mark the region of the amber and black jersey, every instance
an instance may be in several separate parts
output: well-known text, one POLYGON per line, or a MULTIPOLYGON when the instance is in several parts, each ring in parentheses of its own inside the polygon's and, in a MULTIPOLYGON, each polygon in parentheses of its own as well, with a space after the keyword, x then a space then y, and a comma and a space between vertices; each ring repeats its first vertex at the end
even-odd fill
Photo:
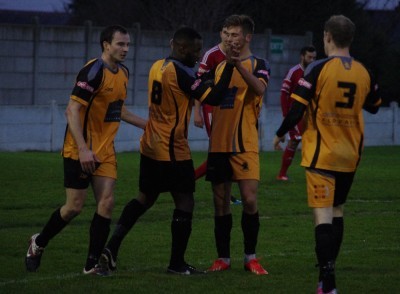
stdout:
POLYGON ((304 78, 300 79, 297 87, 291 97, 306 106, 306 124, 302 142, 302 166, 341 172, 352 172, 356 170, 363 149, 364 133, 363 108, 367 110, 379 107, 381 101, 377 85, 371 75, 361 63, 350 57, 333 56, 313 63, 307 67, 304 78))
MULTIPOLYGON (((248 86, 236 68, 235 67, 229 86, 229 92, 224 98, 219 106, 213 108, 211 133, 210 137, 209 152, 226 152, 230 153, 247 152, 258 152, 259 148, 258 137, 258 120, 261 110, 263 97, 255 94, 248 86)), ((268 63, 263 59, 258 58, 254 56, 251 56, 242 61, 242 65, 262 82, 267 86, 270 73, 270 69, 268 63)), ((217 68, 215 80, 218 81, 222 71, 226 65, 226 61, 222 61, 217 68)))
POLYGON ((145 131, 141 139, 140 150, 143 155, 158 161, 181 161, 191 159, 190 151, 188 141, 188 129, 193 102, 192 98, 209 103, 214 101, 210 101, 211 97, 217 97, 220 90, 226 90, 228 85, 233 66, 231 68, 229 74, 224 75, 224 82, 211 88, 207 86, 205 82, 198 78, 194 69, 187 66, 175 59, 170 57, 155 62, 150 70, 148 83, 149 95, 148 93, 149 117, 145 131))
MULTIPOLYGON (((84 137, 88 147, 97 155, 101 162, 115 159, 114 139, 120 124, 122 107, 127 96, 127 87, 129 75, 129 70, 120 63, 116 71, 111 70, 100 58, 89 61, 80 71, 78 75, 70 98, 82 104, 80 115, 84 137)), ((67 125, 62 155, 65 157, 77 160, 79 154, 76 143, 71 134, 67 125)))

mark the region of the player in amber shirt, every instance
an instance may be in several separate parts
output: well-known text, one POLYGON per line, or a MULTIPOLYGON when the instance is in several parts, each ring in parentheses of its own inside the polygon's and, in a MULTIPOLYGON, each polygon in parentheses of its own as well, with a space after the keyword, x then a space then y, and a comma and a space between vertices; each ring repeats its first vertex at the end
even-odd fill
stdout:
POLYGON ((371 75, 363 65, 351 57, 349 51, 355 32, 355 26, 351 20, 342 15, 334 15, 325 23, 324 32, 324 47, 327 58, 313 63, 307 69, 303 78, 299 80, 298 86, 291 97, 295 100, 289 112, 276 133, 274 140, 274 147, 279 149, 279 143, 284 140, 284 134, 301 120, 306 111, 306 125, 302 140, 302 158, 301 165, 306 168, 306 175, 308 199, 308 205, 313 209, 315 229, 315 247, 319 268, 319 280, 316 293, 337 293, 335 277, 335 263, 340 250, 344 230, 343 213, 344 207, 360 158, 363 148, 364 133, 363 110, 373 113, 377 113, 381 101, 377 85, 371 75))
MULTIPOLYGON (((283 117, 286 117, 287 114, 293 101, 293 99, 289 97, 296 87, 299 79, 303 77, 304 71, 310 63, 316 60, 316 49, 312 46, 304 46, 300 51, 300 63, 291 68, 286 75, 281 88, 281 94, 280 98, 283 117)), ((282 156, 281 168, 277 177, 278 180, 286 181, 288 180, 287 171, 292 162, 295 153, 298 146, 301 141, 302 131, 302 122, 301 122, 288 132, 289 136, 289 139, 282 156)))
MULTIPOLYGON (((269 77, 269 67, 265 60, 256 57, 251 53, 250 44, 254 30, 254 22, 250 17, 243 15, 232 15, 225 20, 223 27, 227 27, 228 41, 240 51, 240 60, 235 63, 235 69, 229 87, 229 91, 220 105, 213 108, 213 119, 209 147, 207 171, 206 180, 211 181, 213 191, 215 214, 214 220, 215 224, 214 229, 218 257, 208 270, 213 271, 222 271, 230 268, 230 235, 232 227, 232 218, 229 195, 226 194, 226 187, 233 181, 237 182, 239 186, 243 208, 241 221, 244 239, 244 268, 258 275, 264 275, 268 272, 263 268, 256 257, 256 248, 259 229, 259 218, 257 202, 257 191, 260 177, 259 172, 258 120, 261 109, 263 96, 266 89, 269 77)), ((217 67, 215 80, 218 81, 227 64, 223 62, 217 67)))
POLYGON ((155 62, 150 69, 148 87, 149 119, 144 133, 141 139, 140 149, 141 155, 139 185, 139 195, 125 206, 112 237, 108 243, 101 258, 101 264, 109 270, 114 270, 116 266, 116 260, 121 243, 126 235, 136 222, 139 217, 149 209, 163 192, 170 192, 174 201, 175 207, 171 222, 172 244, 170 260, 167 272, 175 274, 188 275, 200 273, 196 268, 186 263, 184 256, 192 228, 192 219, 194 204, 193 194, 195 189, 194 169, 188 142, 188 125, 190 121, 193 98, 211 105, 218 105, 226 93, 233 70, 233 64, 230 55, 226 55, 230 62, 221 74, 221 79, 212 88, 201 80, 194 71, 194 66, 199 59, 202 46, 202 37, 194 30, 184 26, 176 31, 171 42, 172 50, 171 56, 155 62))
POLYGON ((81 70, 78 75, 66 110, 67 126, 62 154, 64 161, 64 185, 66 189, 66 203, 54 212, 40 234, 35 234, 31 238, 25 262, 28 271, 36 271, 40 265, 43 250, 50 240, 55 236, 75 217, 80 214, 87 196, 88 185, 92 186, 97 206, 90 228, 90 237, 87 261, 83 270, 83 274, 105 274, 98 265, 98 261, 108 237, 114 200, 113 192, 117 174, 114 141, 121 119, 144 129, 146 121, 125 109, 124 102, 127 96, 127 87, 129 74, 128 69, 120 63, 125 60, 129 48, 130 38, 127 30, 120 26, 110 26, 103 30, 100 37, 102 52, 101 58, 89 61, 81 70))
MULTIPOLYGON (((229 45, 227 39, 227 30, 224 26, 220 32, 221 42, 217 45, 208 50, 203 56, 202 60, 201 60, 197 74, 204 80, 212 84, 214 83, 215 75, 215 71, 217 67, 221 62, 225 60, 226 56, 225 52, 229 45)), ((213 107, 210 105, 204 103, 202 104, 197 100, 195 100, 194 115, 194 122, 195 126, 202 128, 204 124, 209 138, 211 131, 212 115, 213 107)), ((196 180, 202 177, 206 174, 207 166, 207 160, 200 165, 200 166, 195 169, 195 178, 196 180)), ((231 195, 231 191, 230 187, 226 187, 226 193, 230 194, 231 204, 239 204, 242 202, 235 197, 231 195)))

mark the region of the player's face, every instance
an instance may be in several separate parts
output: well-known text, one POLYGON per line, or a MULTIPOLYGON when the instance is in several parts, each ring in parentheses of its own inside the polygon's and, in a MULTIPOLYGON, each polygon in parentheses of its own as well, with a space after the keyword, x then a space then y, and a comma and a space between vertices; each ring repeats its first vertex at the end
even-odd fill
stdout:
POLYGON ((220 33, 221 42, 223 43, 225 47, 229 45, 228 40, 228 36, 229 38, 228 32, 226 27, 224 27, 220 33))
POLYGON ((311 63, 316 60, 316 54, 315 50, 314 52, 309 52, 307 50, 304 56, 302 56, 302 63, 305 69, 310 63, 311 63))
POLYGON ((190 67, 194 67, 201 57, 201 52, 203 43, 202 40, 196 39, 194 41, 189 44, 186 45, 186 50, 183 62, 186 65, 190 67))
POLYGON ((129 34, 123 34, 119 31, 115 32, 112 40, 111 43, 109 43, 105 42, 105 51, 109 56, 111 60, 117 63, 122 62, 124 61, 126 57, 129 50, 130 41, 130 37, 129 34))
POLYGON ((241 27, 239 26, 232 26, 227 28, 227 41, 230 46, 234 45, 235 46, 240 50, 250 41, 250 35, 245 35, 241 27))

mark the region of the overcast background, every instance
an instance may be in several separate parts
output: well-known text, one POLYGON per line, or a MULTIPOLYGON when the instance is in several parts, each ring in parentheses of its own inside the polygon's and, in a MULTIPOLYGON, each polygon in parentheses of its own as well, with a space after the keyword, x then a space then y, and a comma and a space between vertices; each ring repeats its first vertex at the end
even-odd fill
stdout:
MULTIPOLYGON (((44 11, 53 12, 51 11, 64 12, 64 5, 70 3, 70 0, 0 0, 0 9, 7 10, 17 10, 40 11, 44 11)), ((374 9, 393 9, 399 4, 399 0, 361 0, 358 2, 366 2, 368 3, 367 7, 374 9)))

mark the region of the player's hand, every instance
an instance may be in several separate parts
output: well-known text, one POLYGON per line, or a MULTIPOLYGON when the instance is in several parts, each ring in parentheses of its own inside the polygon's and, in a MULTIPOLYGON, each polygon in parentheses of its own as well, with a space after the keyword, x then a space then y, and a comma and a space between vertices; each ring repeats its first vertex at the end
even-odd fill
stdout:
POLYGON ((273 142, 274 150, 282 150, 282 147, 280 145, 281 141, 283 143, 285 141, 285 137, 283 136, 284 137, 279 137, 275 135, 274 140, 273 138, 273 142))
POLYGON ((199 128, 203 128, 204 124, 204 122, 203 118, 201 114, 195 111, 194 112, 194 125, 199 128))
POLYGON ((84 172, 87 174, 93 174, 99 165, 100 164, 100 160, 99 159, 90 149, 85 148, 83 149, 79 149, 79 158, 82 170, 84 172))
POLYGON ((238 44, 234 43, 233 43, 228 46, 227 45, 226 59, 228 63, 237 64, 235 63, 240 62, 240 50, 238 44))

